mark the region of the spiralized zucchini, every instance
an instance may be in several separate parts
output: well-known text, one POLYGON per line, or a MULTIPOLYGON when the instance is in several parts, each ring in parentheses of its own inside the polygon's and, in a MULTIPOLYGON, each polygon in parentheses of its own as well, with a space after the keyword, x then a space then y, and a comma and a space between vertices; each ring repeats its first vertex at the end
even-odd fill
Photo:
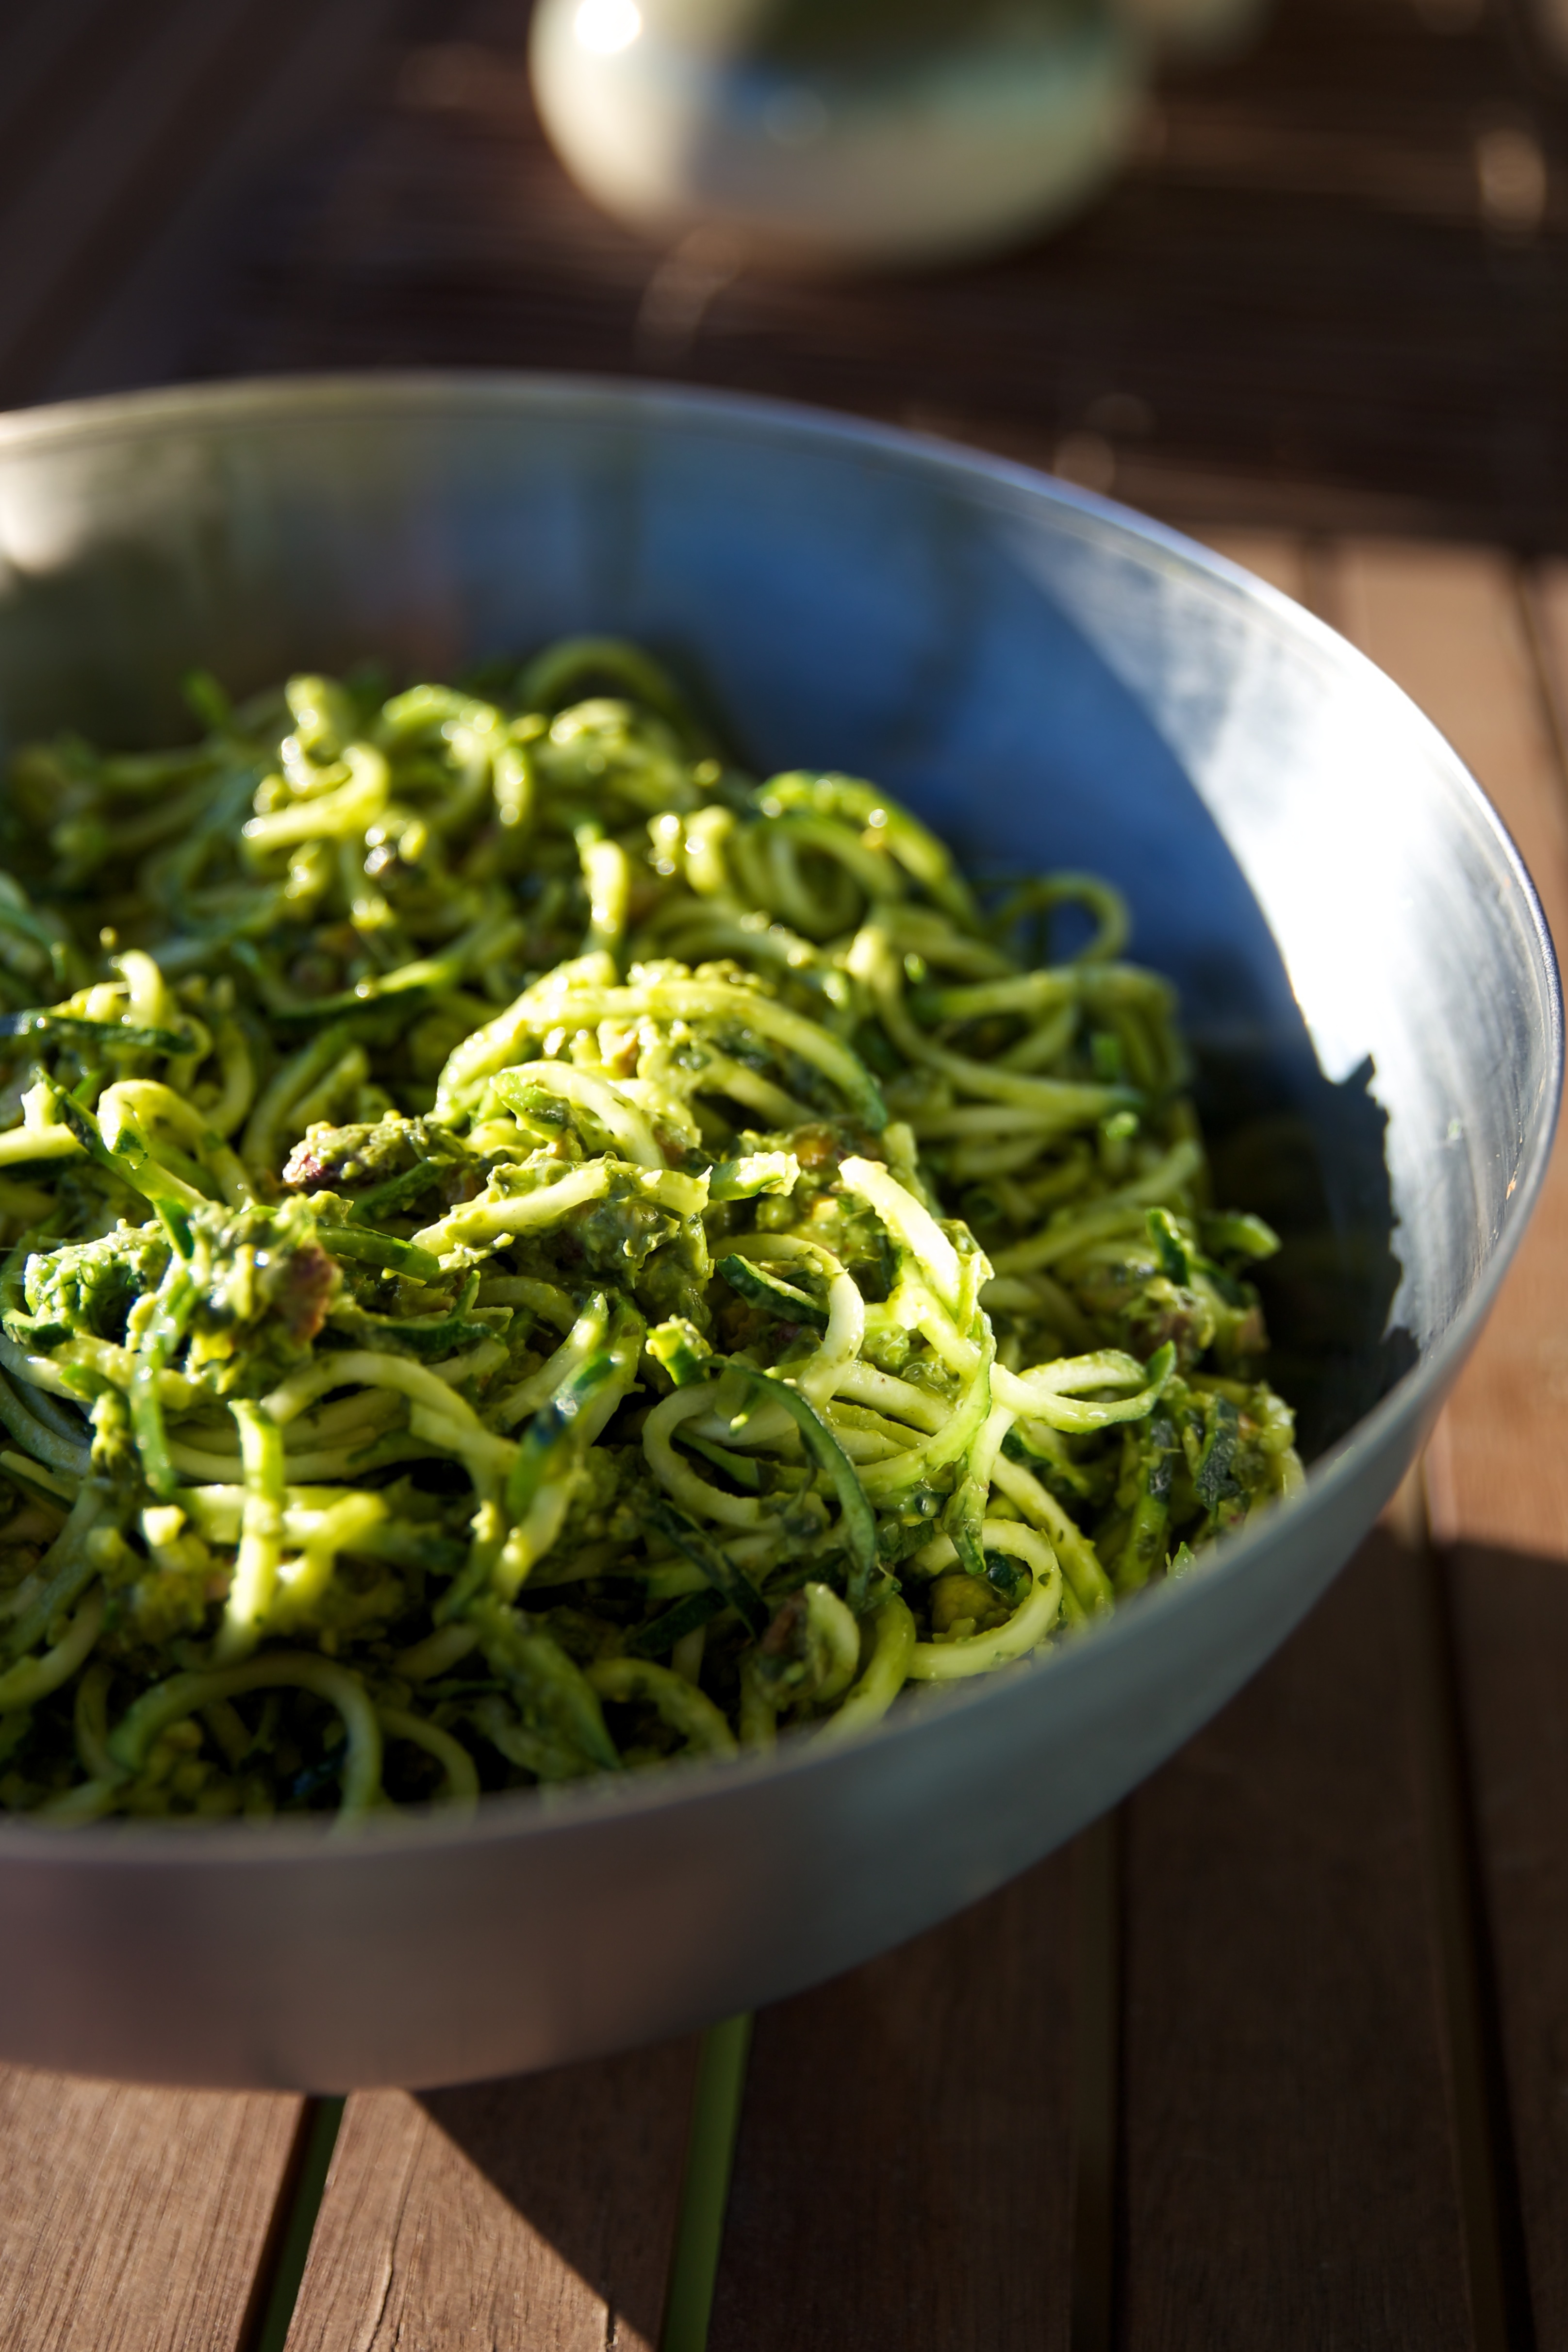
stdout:
POLYGON ((235 710, 210 677, 189 682, 203 740, 161 753, 106 754, 71 737, 22 750, 12 763, 0 894, 0 1803, 49 1820, 369 1811, 772 1745, 781 1727, 839 1740, 876 1721, 905 1685, 1016 1667, 1300 1483, 1290 1410, 1263 1381, 1264 1322, 1244 1268, 1277 1245, 1260 1220, 1213 1205, 1168 984, 1124 959, 1126 910, 1103 882, 1067 874, 976 895, 932 833, 871 783, 810 772, 755 782, 729 765, 645 653, 580 640, 465 687, 300 677, 235 710))

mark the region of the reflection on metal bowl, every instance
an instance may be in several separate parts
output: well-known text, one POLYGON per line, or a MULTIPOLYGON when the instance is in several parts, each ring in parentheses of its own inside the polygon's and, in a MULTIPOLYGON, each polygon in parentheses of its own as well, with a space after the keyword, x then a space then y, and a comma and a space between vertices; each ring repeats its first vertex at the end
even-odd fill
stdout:
POLYGON ((1178 981, 1223 1182, 1286 1233, 1269 1297, 1280 1385, 1299 1401, 1312 1465, 1305 1496, 1038 1664, 915 1696, 859 1746, 786 1745, 777 1757, 486 1801, 471 1819, 394 1818, 327 1843, 312 1826, 58 1829, 0 1821, 0 2051, 12 2059, 134 2079, 319 2087, 453 2080, 563 2062, 690 2027, 845 1969, 997 1886, 1112 1803, 1219 1706, 1312 1605, 1392 1489, 1472 1340, 1537 1192, 1557 1104, 1562 1024, 1551 950, 1532 891, 1497 820, 1453 753, 1390 683, 1286 601, 1157 528, 1011 467, 844 421, 737 399, 545 379, 383 377, 172 391, 21 415, 0 424, 0 714, 8 740, 68 722, 108 738, 157 740, 178 725, 178 678, 199 661, 243 691, 298 666, 336 667, 373 651, 421 676, 572 630, 620 631, 669 654, 728 716, 758 766, 826 763, 875 776, 948 832, 974 865, 1098 867, 1130 896, 1137 953, 1178 981))

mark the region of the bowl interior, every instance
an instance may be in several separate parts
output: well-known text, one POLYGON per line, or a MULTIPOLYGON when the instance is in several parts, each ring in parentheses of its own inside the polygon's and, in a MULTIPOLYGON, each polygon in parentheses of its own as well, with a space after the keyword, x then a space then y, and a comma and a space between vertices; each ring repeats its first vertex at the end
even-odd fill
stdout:
POLYGON ((1346 1431, 1460 1312, 1495 1235, 1528 1138, 1551 1091, 1550 1013, 1529 892, 1455 759, 1383 679, 1280 599, 1152 531, 1008 468, 763 405, 560 383, 392 380, 166 394, 15 421, 0 441, 0 728, 8 740, 66 725, 133 744, 185 729, 177 681, 199 662, 242 692, 300 666, 335 667, 377 655, 404 675, 443 673, 573 630, 621 631, 658 646, 688 677, 759 771, 819 762, 883 781, 951 835, 978 874, 1080 866, 1110 876, 1133 902, 1134 952, 1178 982, 1222 1192, 1274 1220, 1289 1244, 1266 1274, 1278 1384, 1297 1402, 1311 1453, 1346 1431))
POLYGON ((479 377, 270 383, 144 395, 0 421, 0 746, 63 726, 136 745, 184 729, 179 678, 201 663, 241 693, 286 673, 381 656, 403 675, 439 675, 575 630, 624 631, 664 653, 759 770, 816 761, 874 776, 949 833, 979 874, 1063 866, 1106 873, 1133 902, 1135 953, 1179 983, 1222 1192, 1277 1222, 1289 1242, 1269 1271, 1276 1382, 1298 1403, 1310 1451, 1345 1435, 1300 1501, 1208 1555, 1204 1574, 1154 1587, 1088 1641, 894 1715, 866 1742, 570 1791, 558 1809, 500 1799, 472 1820, 400 1818, 355 1841, 320 1840, 312 1824, 172 1839, 149 1823, 56 1834, 0 1820, 9 1936, 0 1955, 0 2050, 31 2063, 164 2081, 320 2085, 448 2081, 578 2058, 732 2013, 853 1964, 991 1889, 1109 1805, 1220 1705, 1305 1612, 1385 1500, 1484 1308, 1539 1184, 1555 1108, 1562 1034, 1550 945, 1518 858, 1457 758, 1388 681, 1286 601, 1148 524, 973 455, 762 404, 602 385, 479 377))

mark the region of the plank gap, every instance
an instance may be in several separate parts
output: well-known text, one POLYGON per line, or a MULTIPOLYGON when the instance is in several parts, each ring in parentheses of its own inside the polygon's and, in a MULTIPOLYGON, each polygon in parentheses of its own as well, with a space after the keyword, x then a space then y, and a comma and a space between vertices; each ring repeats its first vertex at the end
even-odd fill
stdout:
POLYGON ((80 2345, 97 2352, 243 2352, 257 2300, 256 2281, 275 2239, 298 2143, 302 2102, 292 2095, 197 2092, 123 2085, 0 2067, 0 2345, 8 2352, 62 2352, 80 2345))
POLYGON ((1302 577, 1301 600, 1316 617, 1343 635, 1345 630, 1338 566, 1335 560, 1333 541, 1320 532, 1303 538, 1301 556, 1302 577))
POLYGON ((1070 2352, 1073 2262, 1074 1991, 1074 1856, 1063 1851, 938 1927, 858 1969, 758 2013, 708 2341, 711 2352, 846 2352, 846 2347, 896 2346, 899 2352, 956 2352, 956 2347, 1070 2352))
POLYGON ((341 2096, 308 2100, 304 2107, 266 2244, 253 2286, 251 2302, 239 2339, 239 2352, 284 2352, 344 2107, 341 2096))
POLYGON ((1120 2077, 1122 1816, 1119 1810, 1104 1816, 1082 1833, 1072 1848, 1073 1957, 1072 1969, 1074 2162, 1071 2352, 1113 2352, 1115 2325, 1114 2289, 1117 2215, 1120 2077))
POLYGON ((1127 1802, 1124 1823, 1121 2117, 1116 2281, 1117 2352, 1322 2352, 1323 2346, 1420 2345, 1426 2352, 1474 2352, 1449 2080, 1410 1706, 1401 1565, 1387 1532, 1374 1536, 1261 1673, 1127 1802))
POLYGON ((1452 1606, 1431 1544, 1420 1476, 1408 1477, 1388 1521, 1402 1562, 1410 1707, 1449 2073, 1462 2225, 1476 2352, 1532 2352, 1535 2345, 1521 2203, 1509 2105, 1496 1978, 1482 1895, 1477 1829, 1459 1702, 1452 1606))

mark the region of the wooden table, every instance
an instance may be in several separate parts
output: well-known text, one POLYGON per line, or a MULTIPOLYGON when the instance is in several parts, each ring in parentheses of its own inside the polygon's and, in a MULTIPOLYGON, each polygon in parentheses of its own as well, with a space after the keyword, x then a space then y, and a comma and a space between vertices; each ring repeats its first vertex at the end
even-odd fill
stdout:
MULTIPOLYGON (((710 2273, 712 2352, 1015 2352, 1568 2347, 1568 1467, 1559 1433, 1568 1388, 1568 1156, 1559 1153, 1535 1226, 1422 1472, 1331 1594, 1252 1686, 1108 1822, 946 1928, 758 2019, 747 2063, 736 2033, 529 2080, 329 2102, 133 2090, 0 2071, 0 2347, 115 2352, 696 2352, 710 2273), (695 2103, 704 2161, 682 2195, 695 2103), (725 2199, 725 2123, 739 2116, 725 2199)), ((1338 625, 1410 689, 1474 766, 1516 835, 1561 935, 1568 936, 1568 527, 1566 268, 1551 18, 1510 21, 1458 0, 1291 0, 1263 47, 1219 78, 1171 86, 1125 187, 1058 244, 963 277, 851 290, 691 280, 592 217, 555 173, 527 114, 517 8, 319 0, 15 0, 0 42, 0 397, 25 399, 183 372, 419 360, 635 366, 844 401, 1040 456, 1186 520, 1338 625), (308 147, 285 151, 308 91, 308 147)))

